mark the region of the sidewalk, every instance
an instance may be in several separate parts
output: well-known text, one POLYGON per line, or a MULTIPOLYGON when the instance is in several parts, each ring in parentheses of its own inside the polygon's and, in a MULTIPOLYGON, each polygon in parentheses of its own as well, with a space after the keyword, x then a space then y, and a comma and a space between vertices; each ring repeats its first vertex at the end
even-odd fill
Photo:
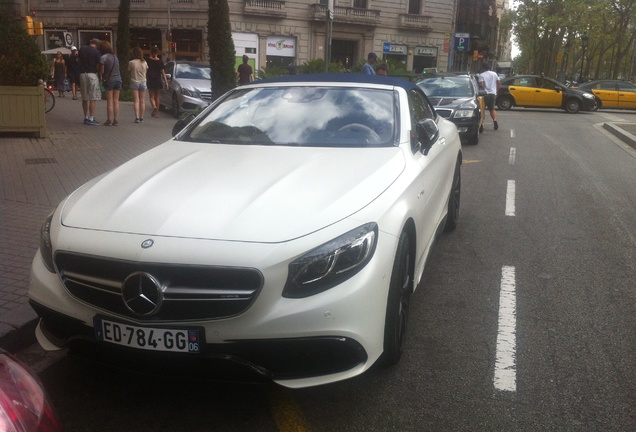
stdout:
MULTIPOLYGON (((134 124, 134 111, 132 102, 120 102, 119 126, 113 127, 84 125, 81 100, 73 100, 68 92, 65 98, 56 98, 56 104, 53 110, 46 114, 48 138, 40 139, 22 135, 0 135, 0 243, 0 346, 7 349, 34 341, 33 331, 36 315, 28 304, 27 295, 31 262, 39 244, 39 229, 46 216, 65 197, 88 180, 116 167, 139 154, 169 139, 176 120, 170 113, 160 112, 160 118, 151 118, 152 108, 147 100, 143 123, 134 124), (26 332, 16 332, 24 327, 26 332)), ((96 119, 103 123, 106 119, 106 100, 97 101, 96 119)))

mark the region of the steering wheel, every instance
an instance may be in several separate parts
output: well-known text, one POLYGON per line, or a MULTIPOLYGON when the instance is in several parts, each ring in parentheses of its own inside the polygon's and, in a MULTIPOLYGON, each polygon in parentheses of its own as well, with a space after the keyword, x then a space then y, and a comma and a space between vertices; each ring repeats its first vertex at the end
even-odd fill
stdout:
POLYGON ((356 123, 351 123, 340 128, 337 132, 358 133, 364 133, 368 135, 374 139, 379 140, 380 138, 378 134, 374 130, 367 126, 362 124, 356 123))

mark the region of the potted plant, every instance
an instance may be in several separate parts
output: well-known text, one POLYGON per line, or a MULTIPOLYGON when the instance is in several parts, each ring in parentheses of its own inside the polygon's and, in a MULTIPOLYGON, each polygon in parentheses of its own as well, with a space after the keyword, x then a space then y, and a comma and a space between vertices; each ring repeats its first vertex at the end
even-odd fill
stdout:
POLYGON ((0 12, 0 132, 34 132, 41 137, 46 136, 46 125, 44 109, 44 95, 43 80, 47 77, 49 70, 49 65, 32 37, 28 35, 25 25, 20 18, 11 13, 2 5, 0 12))

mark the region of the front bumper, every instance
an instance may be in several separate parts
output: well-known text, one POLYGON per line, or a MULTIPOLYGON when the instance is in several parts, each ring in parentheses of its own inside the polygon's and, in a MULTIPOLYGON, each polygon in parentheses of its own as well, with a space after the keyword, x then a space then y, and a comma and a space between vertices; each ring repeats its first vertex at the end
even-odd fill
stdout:
POLYGON ((449 120, 453 122, 456 126, 458 130, 461 139, 464 140, 474 136, 479 133, 479 118, 450 118, 449 120))
MULTIPOLYGON (((194 359, 221 359, 239 364, 275 381, 293 380, 340 373, 364 364, 368 358, 365 350, 358 342, 350 338, 334 336, 299 338, 251 340, 235 340, 224 343, 203 343, 200 354, 180 354, 143 351, 108 344, 108 350, 120 351, 132 355, 154 359, 171 358, 178 363, 181 359, 186 363, 194 359)), ((96 340, 93 328, 80 321, 58 313, 35 302, 29 302, 40 318, 37 331, 41 344, 50 343, 58 347, 92 344, 107 345, 96 340)))

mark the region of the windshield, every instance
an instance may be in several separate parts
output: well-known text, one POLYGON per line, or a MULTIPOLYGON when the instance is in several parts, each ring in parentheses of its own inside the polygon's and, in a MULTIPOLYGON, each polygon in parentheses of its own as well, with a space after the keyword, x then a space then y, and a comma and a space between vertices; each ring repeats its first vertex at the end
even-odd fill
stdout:
POLYGON ((396 108, 393 91, 342 87, 286 86, 235 90, 182 138, 191 141, 234 144, 345 147, 377 147, 394 145, 395 140, 396 108))
POLYGON ((196 65, 180 63, 176 65, 176 72, 175 77, 181 79, 202 79, 211 80, 210 67, 206 67, 202 65, 196 65))
POLYGON ((455 77, 431 77, 418 82, 417 84, 425 93, 429 97, 472 97, 475 95, 473 86, 470 81, 471 78, 466 76, 459 76, 455 77))

